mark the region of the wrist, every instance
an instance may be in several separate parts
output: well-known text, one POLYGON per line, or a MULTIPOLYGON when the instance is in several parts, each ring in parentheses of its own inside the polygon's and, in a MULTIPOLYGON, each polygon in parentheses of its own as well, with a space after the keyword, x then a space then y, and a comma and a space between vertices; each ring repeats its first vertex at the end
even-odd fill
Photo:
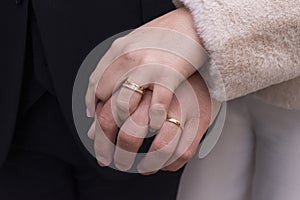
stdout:
POLYGON ((142 26, 143 27, 158 27, 170 29, 177 31, 191 38, 201 45, 203 48, 203 43, 201 38, 197 32, 197 30, 194 23, 193 18, 190 12, 187 8, 183 7, 181 7, 151 21, 142 26))

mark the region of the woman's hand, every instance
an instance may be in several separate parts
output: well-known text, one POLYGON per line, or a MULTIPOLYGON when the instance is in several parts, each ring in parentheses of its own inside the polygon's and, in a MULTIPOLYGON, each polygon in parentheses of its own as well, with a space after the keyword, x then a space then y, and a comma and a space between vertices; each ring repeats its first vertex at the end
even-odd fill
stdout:
MULTIPOLYGON (((153 91, 149 110, 150 129, 157 130, 161 128, 167 115, 168 111, 175 89, 207 61, 207 54, 201 45, 201 41, 195 30, 190 13, 184 8, 180 8, 152 21, 126 36, 115 41, 106 54, 99 63, 97 67, 91 76, 86 98, 86 102, 89 115, 93 117, 96 103, 105 103, 126 79, 145 88, 153 91)), ((135 110, 140 102, 142 96, 137 93, 133 94, 129 102, 130 90, 122 87, 117 98, 117 115, 123 123, 135 110)))

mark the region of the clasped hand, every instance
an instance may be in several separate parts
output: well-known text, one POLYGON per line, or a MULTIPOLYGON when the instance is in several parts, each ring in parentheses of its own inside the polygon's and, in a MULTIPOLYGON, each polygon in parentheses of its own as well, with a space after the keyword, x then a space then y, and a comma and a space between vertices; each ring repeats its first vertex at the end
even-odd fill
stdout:
POLYGON ((201 42, 194 28, 190 13, 186 9, 181 8, 156 19, 134 31, 128 35, 115 41, 99 63, 95 70, 90 77, 86 98, 87 114, 95 119, 88 133, 89 137, 94 140, 94 149, 98 163, 102 166, 108 166, 113 162, 120 171, 127 171, 132 167, 138 151, 142 144, 145 137, 152 133, 156 134, 148 152, 136 167, 141 174, 151 174, 161 170, 176 171, 186 164, 195 153, 202 137, 211 122, 211 100, 205 83, 197 70, 207 61, 207 55, 201 46, 201 42))

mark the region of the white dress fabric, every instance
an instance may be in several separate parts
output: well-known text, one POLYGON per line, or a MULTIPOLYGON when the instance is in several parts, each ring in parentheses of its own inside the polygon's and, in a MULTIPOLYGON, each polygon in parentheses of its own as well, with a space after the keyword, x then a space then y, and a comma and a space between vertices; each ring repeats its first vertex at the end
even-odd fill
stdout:
POLYGON ((186 167, 183 175, 181 181, 178 194, 178 200, 300 200, 300 111, 281 108, 265 103, 257 98, 253 95, 248 95, 228 102, 226 119, 224 128, 220 137, 217 143, 211 152, 203 159, 199 159, 197 153, 186 167))
POLYGON ((262 99, 270 104, 289 109, 296 109, 300 110, 300 9, 300 0, 172 0, 177 7, 184 6, 191 12, 196 28, 211 59, 207 66, 202 68, 202 75, 208 87, 211 97, 221 102, 235 99, 254 92, 262 99))

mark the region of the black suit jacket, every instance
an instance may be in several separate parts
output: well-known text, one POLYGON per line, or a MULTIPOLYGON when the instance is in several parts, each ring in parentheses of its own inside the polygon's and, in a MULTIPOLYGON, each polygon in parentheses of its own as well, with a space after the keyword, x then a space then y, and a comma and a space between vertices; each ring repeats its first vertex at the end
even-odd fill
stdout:
POLYGON ((41 41, 44 48, 44 53, 48 64, 47 68, 52 83, 53 91, 58 100, 66 121, 77 140, 80 144, 73 121, 72 114, 72 90, 75 77, 80 65, 87 54, 98 44, 105 39, 119 32, 138 27, 142 24, 174 8, 170 0, 71 0, 2 0, 0 4, 0 42, 1 46, 0 89, 1 93, 0 104, 0 166, 3 162, 8 152, 12 139, 15 128, 20 99, 25 56, 28 15, 28 7, 30 2, 35 14, 41 37, 41 41))

